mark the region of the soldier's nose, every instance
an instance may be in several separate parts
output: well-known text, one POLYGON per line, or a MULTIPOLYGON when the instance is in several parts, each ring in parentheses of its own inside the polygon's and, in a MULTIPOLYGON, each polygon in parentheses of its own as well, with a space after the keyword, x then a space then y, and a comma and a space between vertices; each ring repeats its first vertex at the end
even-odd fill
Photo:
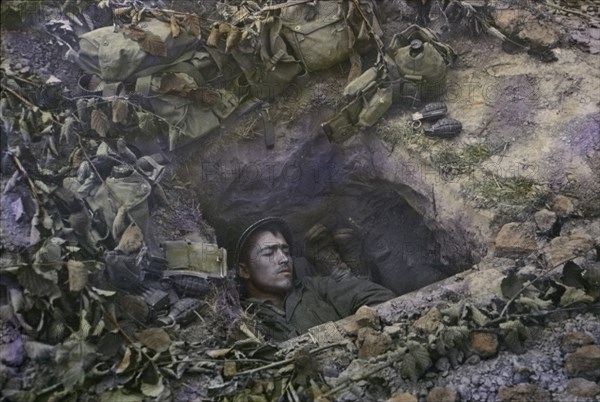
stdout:
POLYGON ((278 250, 277 255, 279 264, 284 264, 288 262, 289 262, 289 257, 286 253, 281 250, 278 250))

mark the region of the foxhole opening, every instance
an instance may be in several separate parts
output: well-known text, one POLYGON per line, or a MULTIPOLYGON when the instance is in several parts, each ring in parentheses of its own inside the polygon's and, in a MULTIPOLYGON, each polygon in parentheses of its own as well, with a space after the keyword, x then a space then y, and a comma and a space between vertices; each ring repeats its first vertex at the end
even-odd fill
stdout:
POLYGON ((300 144, 289 141, 276 151, 265 151, 263 144, 243 143, 216 157, 195 158, 195 186, 205 219, 214 227, 219 245, 227 248, 231 258, 237 239, 243 228, 257 220, 269 216, 283 217, 291 227, 293 234, 292 254, 299 276, 320 274, 315 267, 314 258, 307 246, 316 225, 322 225, 335 240, 333 246, 342 258, 358 256, 362 269, 361 274, 401 295, 451 276, 471 266, 470 250, 466 242, 453 231, 448 231, 429 217, 424 217, 418 210, 427 210, 419 204, 436 203, 404 183, 387 179, 384 171, 374 166, 372 150, 367 146, 353 147, 349 153, 348 148, 329 143, 323 135, 316 135, 300 144))

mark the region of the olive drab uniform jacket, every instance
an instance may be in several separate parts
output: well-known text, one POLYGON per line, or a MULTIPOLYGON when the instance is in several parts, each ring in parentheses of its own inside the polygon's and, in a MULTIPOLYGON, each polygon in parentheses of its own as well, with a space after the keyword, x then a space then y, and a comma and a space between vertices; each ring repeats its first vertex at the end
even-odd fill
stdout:
POLYGON ((375 305, 396 297, 392 291, 382 286, 364 279, 356 278, 347 278, 340 280, 328 277, 306 277, 295 282, 293 289, 288 293, 285 299, 285 312, 278 308, 271 302, 251 298, 245 299, 243 303, 250 307, 250 311, 265 327, 266 335, 276 341, 283 341, 306 332, 312 327, 331 321, 335 321, 353 314, 363 305, 375 305))

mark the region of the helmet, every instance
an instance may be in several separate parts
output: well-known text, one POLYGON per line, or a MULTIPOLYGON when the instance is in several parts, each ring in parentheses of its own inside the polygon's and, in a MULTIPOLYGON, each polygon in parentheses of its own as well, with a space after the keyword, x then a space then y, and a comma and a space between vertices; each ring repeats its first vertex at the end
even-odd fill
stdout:
POLYGON ((248 239, 255 233, 267 226, 275 226, 284 237, 291 249, 293 236, 290 227, 284 219, 276 217, 266 217, 255 222, 246 229, 240 236, 235 249, 233 264, 233 269, 237 270, 243 250, 248 239))

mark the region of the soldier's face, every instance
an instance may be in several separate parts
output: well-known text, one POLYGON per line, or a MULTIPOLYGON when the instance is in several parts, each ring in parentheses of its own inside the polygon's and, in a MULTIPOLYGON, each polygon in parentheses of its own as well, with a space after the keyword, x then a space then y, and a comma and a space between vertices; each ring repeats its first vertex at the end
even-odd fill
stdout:
POLYGON ((250 240, 249 251, 246 260, 240 264, 240 275, 245 281, 246 289, 250 297, 265 298, 269 295, 275 295, 279 296, 283 295, 292 287, 293 263, 290 254, 289 246, 281 233, 272 233, 268 231, 256 233, 250 240))

